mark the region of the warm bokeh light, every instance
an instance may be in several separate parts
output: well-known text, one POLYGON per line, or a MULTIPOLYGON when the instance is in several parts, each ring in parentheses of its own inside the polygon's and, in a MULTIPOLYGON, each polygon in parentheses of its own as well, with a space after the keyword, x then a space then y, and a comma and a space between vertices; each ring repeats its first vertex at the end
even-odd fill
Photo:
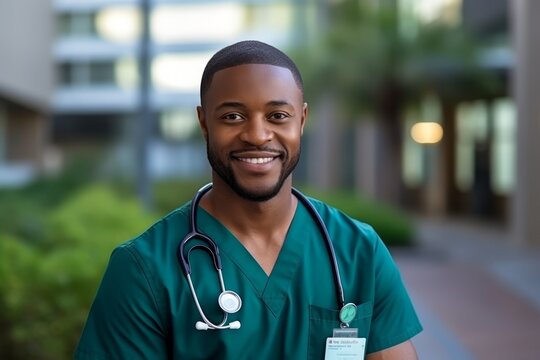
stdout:
POLYGON ((411 136, 415 142, 422 144, 433 144, 437 143, 442 139, 443 135, 443 129, 441 125, 435 122, 418 122, 412 126, 411 131, 411 136))
POLYGON ((111 6, 104 9, 97 13, 96 20, 96 28, 99 34, 104 38, 111 41, 122 43, 131 42, 137 39, 141 31, 141 19, 140 14, 137 8, 133 6, 111 6))

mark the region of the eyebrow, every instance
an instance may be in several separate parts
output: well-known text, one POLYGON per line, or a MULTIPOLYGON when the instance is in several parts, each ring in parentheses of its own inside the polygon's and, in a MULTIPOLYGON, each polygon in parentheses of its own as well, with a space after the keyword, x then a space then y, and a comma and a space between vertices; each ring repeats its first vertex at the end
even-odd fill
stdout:
POLYGON ((224 102, 217 106, 215 110, 220 110, 224 108, 243 108, 247 107, 242 103, 238 102, 224 102))
MULTIPOLYGON (((245 107, 247 106, 240 102, 224 102, 222 103, 216 107, 216 110, 220 110, 224 108, 247 108, 245 107)), ((285 100, 273 100, 266 103, 266 106, 270 106, 274 107, 281 106, 292 106, 292 104, 285 100)))
POLYGON ((272 106, 291 106, 293 105, 284 100, 275 100, 267 103, 267 105, 272 106))

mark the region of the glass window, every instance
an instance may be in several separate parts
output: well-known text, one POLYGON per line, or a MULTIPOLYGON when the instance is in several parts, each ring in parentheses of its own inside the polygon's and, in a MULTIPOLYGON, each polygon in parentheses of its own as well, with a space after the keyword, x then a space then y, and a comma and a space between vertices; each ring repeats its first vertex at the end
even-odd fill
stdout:
POLYGON ((129 43, 137 40, 141 33, 142 27, 142 20, 140 11, 136 6, 130 5, 120 5, 116 6, 109 6, 104 8, 97 13, 95 17, 95 22, 96 31, 100 37, 113 42, 124 43, 129 43))
POLYGON ((85 12, 80 13, 68 13, 60 14, 58 18, 58 32, 62 35, 70 36, 85 35, 92 35, 96 33, 94 17, 95 17, 95 13, 85 12))
POLYGON ((59 14, 57 18, 57 30, 58 34, 63 35, 70 35, 71 33, 71 14, 59 14))
POLYGON ((57 76, 59 84, 66 86, 108 85, 115 85, 124 89, 132 89, 136 87, 138 83, 137 63, 135 58, 130 57, 122 58, 115 61, 105 61, 88 63, 84 62, 68 63, 59 64, 57 76))
POLYGON ((433 142, 421 144, 418 139, 413 139, 414 128, 418 125, 422 125, 428 123, 433 123, 440 124, 442 121, 442 113, 440 101, 436 95, 429 94, 423 97, 418 108, 412 108, 408 109, 405 115, 405 128, 403 132, 403 179, 405 184, 410 187, 416 187, 426 183, 429 179, 430 173, 434 168, 434 163, 433 156, 429 157, 429 147, 441 140, 442 133, 437 134, 439 137, 432 137, 436 134, 428 134, 433 138, 433 142))
POLYGON ((422 146, 414 141, 410 135, 410 130, 414 124, 419 121, 419 112, 411 108, 406 112, 404 125, 403 138, 403 151, 402 156, 403 168, 402 166, 404 184, 411 188, 417 187, 422 185, 424 181, 425 165, 422 146))
POLYGON ((494 136, 492 146, 493 153, 491 158, 492 176, 491 178, 493 191, 497 194, 502 195, 507 195, 513 190, 515 182, 516 136, 516 112, 514 104, 511 99, 499 99, 493 103, 494 125, 494 136))
POLYGON ((235 3, 219 3, 215 4, 160 5, 155 8, 151 16, 151 33, 153 38, 156 42, 167 43, 182 41, 183 42, 216 41, 227 41, 239 36, 245 28, 246 16, 246 9, 244 5, 235 3))
POLYGON ((119 58, 115 63, 115 84, 121 88, 128 89, 134 89, 138 84, 139 79, 138 72, 138 65, 136 59, 132 57, 119 58))
POLYGON ((165 54, 156 56, 152 62, 151 69, 152 79, 154 87, 164 90, 191 92, 199 92, 200 78, 206 64, 212 55, 212 53, 185 53, 183 54, 165 54))
POLYGON ((486 103, 482 101, 463 103, 458 106, 456 124, 456 162, 455 181, 458 188, 463 191, 467 191, 471 189, 474 179, 474 153, 476 144, 486 143, 488 135, 488 112, 486 103))
POLYGON ((265 34, 270 33, 274 35, 278 34, 281 35, 289 33, 292 29, 294 18, 294 10, 291 4, 283 3, 276 3, 272 4, 254 4, 247 7, 248 9, 246 27, 247 31, 254 34, 265 34))
POLYGON ((113 62, 95 62, 90 64, 89 71, 89 79, 91 84, 114 84, 115 80, 115 67, 113 62))
POLYGON ((72 64, 68 63, 64 63, 59 66, 57 75, 58 77, 58 83, 62 85, 68 85, 73 83, 72 68, 72 64))
POLYGON ((160 128, 162 136, 167 140, 175 141, 179 141, 187 139, 197 132, 198 126, 198 121, 197 121, 194 109, 190 108, 188 109, 179 109, 163 112, 160 118, 160 128))

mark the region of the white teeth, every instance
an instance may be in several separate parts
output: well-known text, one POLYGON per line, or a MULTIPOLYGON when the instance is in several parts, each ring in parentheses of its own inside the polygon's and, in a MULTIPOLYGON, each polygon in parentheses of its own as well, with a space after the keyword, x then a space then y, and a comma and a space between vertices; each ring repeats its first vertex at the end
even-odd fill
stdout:
POLYGON ((267 157, 263 158, 239 158, 240 161, 246 162, 254 164, 260 164, 267 163, 273 160, 273 158, 271 157, 267 157))

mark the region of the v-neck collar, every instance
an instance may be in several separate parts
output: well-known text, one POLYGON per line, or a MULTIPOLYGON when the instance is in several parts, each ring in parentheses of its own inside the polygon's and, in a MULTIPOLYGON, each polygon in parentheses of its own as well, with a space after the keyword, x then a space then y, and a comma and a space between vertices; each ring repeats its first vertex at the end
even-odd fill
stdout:
POLYGON ((214 217, 202 208, 198 206, 197 213, 200 223, 212 224, 202 231, 215 240, 221 254, 226 256, 235 264, 252 286, 257 294, 274 316, 278 317, 283 307, 294 275, 302 257, 305 242, 302 238, 304 226, 302 219, 305 219, 307 210, 299 201, 297 207, 278 257, 269 277, 256 260, 234 235, 214 217))

